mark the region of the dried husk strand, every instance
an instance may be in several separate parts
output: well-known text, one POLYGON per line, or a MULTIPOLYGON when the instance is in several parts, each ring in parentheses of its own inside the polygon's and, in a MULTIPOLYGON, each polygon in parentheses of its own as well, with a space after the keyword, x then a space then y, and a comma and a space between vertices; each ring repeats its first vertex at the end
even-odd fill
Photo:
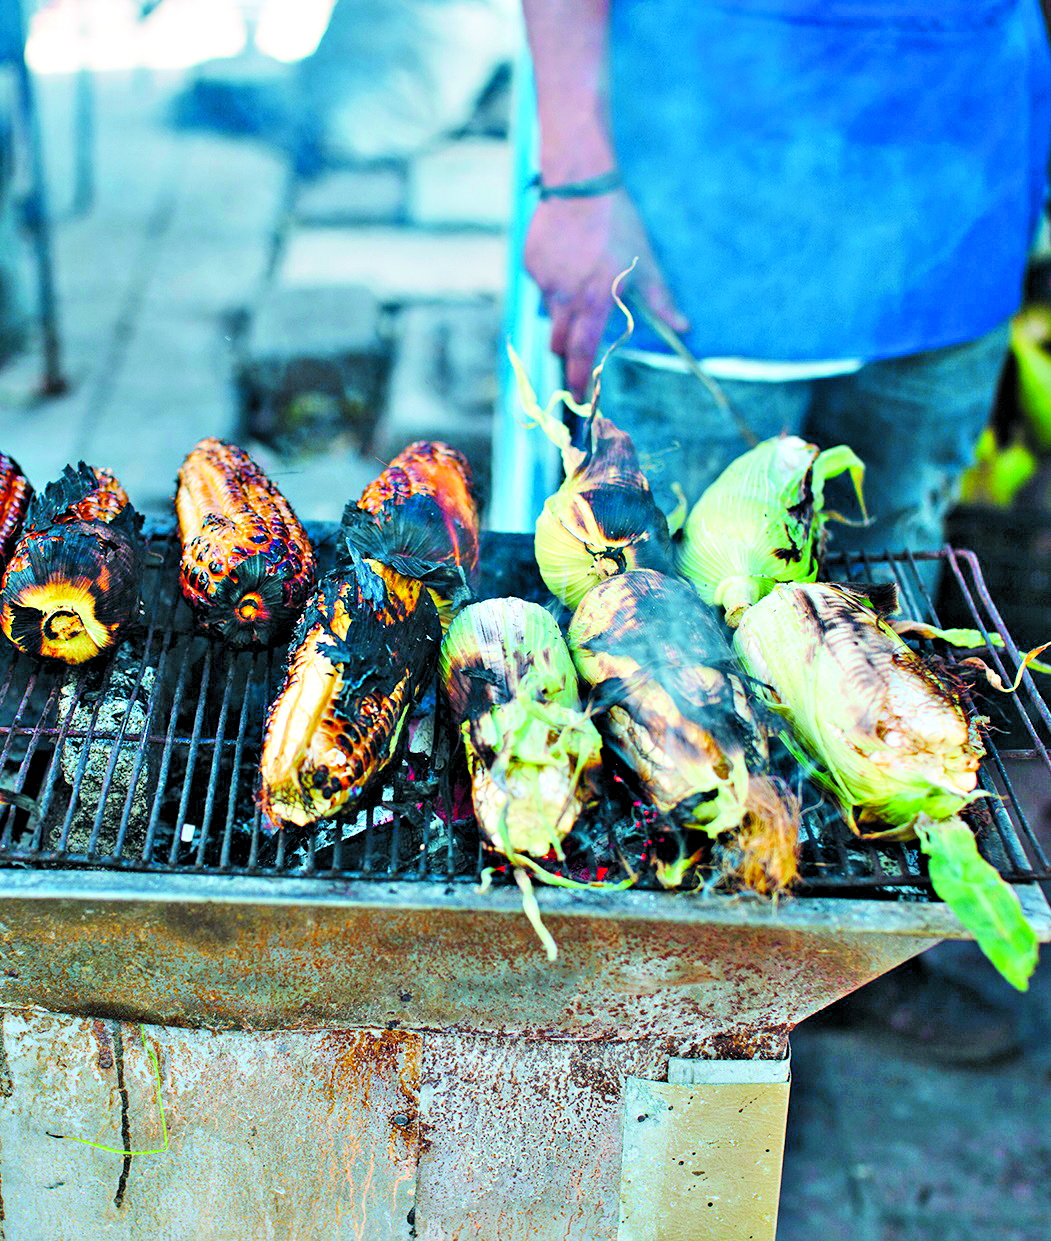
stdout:
POLYGON ((851 828, 866 839, 918 840, 929 859, 934 890, 952 908, 1005 979, 1024 990, 1036 961, 1036 940, 1014 892, 977 852, 971 830, 958 816, 969 803, 984 795, 977 787, 979 765, 984 754, 979 719, 969 716, 955 691, 935 674, 871 605, 868 589, 831 583, 782 584, 744 613, 733 641, 742 662, 771 709, 781 716, 818 767, 820 776, 841 803, 851 828))
MULTIPOLYGON (((599 584, 584 597, 569 626, 568 639, 578 671, 592 687, 592 702, 607 743, 634 772, 645 798, 682 833, 697 830, 713 839, 732 832, 740 850, 739 882, 760 892, 785 890, 797 876, 798 805, 788 790, 768 774, 765 737, 749 703, 718 622, 685 582, 652 571, 633 570, 599 584)), ((669 887, 678 885, 702 851, 698 850, 658 872, 669 887)))
POLYGON ((14 548, 0 585, 0 628, 21 651, 77 666, 112 650, 139 614, 143 556, 140 533, 142 520, 129 503, 126 493, 111 472, 81 463, 77 467, 67 466, 61 477, 32 498, 27 511, 22 534, 14 548))
POLYGON ((744 609, 765 596, 777 582, 816 580, 824 547, 827 523, 833 515, 824 509, 824 486, 828 480, 849 471, 864 516, 862 485, 865 465, 845 444, 824 451, 796 436, 783 435, 767 439, 734 460, 706 490, 688 514, 676 552, 677 570, 695 585, 705 602, 723 608, 728 625, 735 626, 744 609))

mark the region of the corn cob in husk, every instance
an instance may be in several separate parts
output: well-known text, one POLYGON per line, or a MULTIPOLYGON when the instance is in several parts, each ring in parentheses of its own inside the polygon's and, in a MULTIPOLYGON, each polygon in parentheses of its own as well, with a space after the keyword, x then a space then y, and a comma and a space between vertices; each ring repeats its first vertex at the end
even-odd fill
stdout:
POLYGON ((22 529, 29 503, 33 495, 33 489, 17 462, 0 452, 0 565, 6 564, 22 529))
MULTIPOLYGON (((767 774, 766 739, 750 706, 718 623, 687 584, 652 571, 631 571, 597 585, 584 597, 569 626, 568 639, 580 677, 593 687, 592 698, 607 743, 635 774, 643 794, 659 813, 685 832, 697 830, 712 838, 732 832, 740 854, 738 877, 746 886, 762 891, 785 889, 796 877, 798 808, 789 792, 767 774)), ((677 884, 700 850, 664 874, 669 884, 677 884)))
POLYGON ((543 607, 514 597, 471 604, 454 620, 444 640, 440 660, 440 680, 465 743, 476 820, 491 843, 512 860, 524 855, 542 859, 553 850, 562 857, 561 842, 573 827, 586 801, 593 796, 592 782, 600 763, 601 738, 590 718, 581 711, 576 670, 558 626, 543 607))
POLYGON ((121 485, 109 471, 80 463, 76 468, 67 466, 61 478, 31 499, 22 533, 10 557, 0 587, 0 628, 21 651, 79 665, 113 648, 139 612, 142 569, 141 517, 133 510, 121 485))
POLYGON ((243 450, 212 437, 200 441, 187 457, 179 471, 176 504, 183 550, 180 566, 180 584, 200 628, 236 646, 273 643, 286 635, 303 607, 315 578, 315 555, 305 531, 284 497, 261 469, 243 450))
POLYGON ((677 570, 695 585, 705 602, 723 608, 728 625, 735 626, 744 609, 768 593, 777 582, 813 581, 817 578, 829 514, 824 511, 824 485, 829 480, 849 470, 861 508, 864 465, 850 449, 843 445, 823 451, 796 436, 785 435, 766 440, 733 461, 703 494, 688 514, 676 553, 677 570))
POLYGON ((597 405, 579 406, 566 392, 556 392, 546 408, 541 407, 514 351, 508 348, 525 412, 561 450, 566 480, 546 502, 536 524, 535 553, 540 573, 549 591, 571 608, 575 608, 591 587, 612 576, 633 569, 674 570, 667 520, 655 501, 630 437, 597 410, 597 405), (563 401, 584 419, 584 447, 572 445, 569 430, 552 412, 554 405, 563 401))
POLYGON ((345 566, 323 578, 306 607, 291 644, 284 685, 268 712, 261 762, 262 809, 270 828, 286 823, 304 825, 351 809, 395 756, 406 722, 433 674, 440 641, 440 623, 430 595, 420 582, 377 569, 353 554, 345 566))
POLYGON ((344 543, 358 553, 405 576, 419 579, 427 585, 446 629, 453 616, 471 596, 471 587, 477 580, 479 549, 479 521, 470 466, 463 454, 441 442, 416 441, 403 450, 365 490, 357 504, 348 504, 344 512, 341 533, 344 543))
POLYGON ((1005 978, 1023 990, 1036 961, 1036 942, 1015 894, 977 853, 972 831, 958 816, 978 796, 978 769, 984 753, 979 720, 969 717, 957 693, 931 670, 882 617, 861 589, 828 583, 780 585, 744 613, 733 642, 742 662, 772 710, 780 714, 818 765, 821 777, 839 800, 853 830, 869 839, 917 839, 929 858, 934 890, 952 907, 1005 978))

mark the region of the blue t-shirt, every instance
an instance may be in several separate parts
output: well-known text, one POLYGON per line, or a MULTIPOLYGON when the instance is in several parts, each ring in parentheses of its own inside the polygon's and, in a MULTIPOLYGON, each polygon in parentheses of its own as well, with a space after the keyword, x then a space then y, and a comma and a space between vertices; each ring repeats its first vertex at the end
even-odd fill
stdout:
MULTIPOLYGON (((610 100, 618 162, 676 300, 693 327, 685 342, 695 355, 785 359, 896 356, 974 338, 1006 319, 1018 307, 1024 266, 1043 204, 1051 133, 1051 56, 1037 0, 611 0, 610 100)), ((640 326, 633 347, 660 347, 640 326)))

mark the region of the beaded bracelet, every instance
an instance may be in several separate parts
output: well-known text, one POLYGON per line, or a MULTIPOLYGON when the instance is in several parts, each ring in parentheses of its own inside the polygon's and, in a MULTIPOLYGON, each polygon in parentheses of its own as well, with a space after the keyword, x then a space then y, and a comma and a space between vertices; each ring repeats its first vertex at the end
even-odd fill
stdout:
POLYGON ((599 196, 612 192, 620 187, 622 183, 619 171, 615 168, 597 176, 553 186, 543 184, 539 175, 535 176, 530 184, 539 189, 539 198, 542 202, 552 198, 581 198, 599 196))

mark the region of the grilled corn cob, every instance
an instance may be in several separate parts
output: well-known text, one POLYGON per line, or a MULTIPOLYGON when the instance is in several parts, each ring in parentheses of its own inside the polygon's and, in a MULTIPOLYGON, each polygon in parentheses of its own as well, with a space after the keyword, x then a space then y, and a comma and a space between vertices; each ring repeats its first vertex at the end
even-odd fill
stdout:
POLYGON ((559 628, 545 608, 516 598, 501 598, 469 605, 453 622, 442 644, 439 677, 465 742, 476 820, 492 844, 512 860, 523 854, 542 859, 553 849, 561 857, 561 845, 593 791, 592 781, 599 768, 601 741, 593 722, 580 708, 576 670, 559 628))
POLYGON ((81 664, 112 648, 138 612, 142 567, 140 532, 141 518, 134 512, 122 487, 110 472, 83 464, 65 469, 63 476, 30 501, 22 534, 13 551, 0 586, 0 626, 11 641, 23 652, 59 659, 70 664, 81 664))
POLYGON ((271 827, 285 823, 305 825, 350 809, 394 756, 407 719, 433 673, 440 639, 440 627, 435 607, 422 583, 388 572, 383 576, 353 553, 345 567, 323 578, 303 613, 290 649, 284 686, 268 712, 261 764, 263 810, 271 827))
MULTIPOLYGON (((977 796, 978 767, 984 752, 977 719, 968 716, 958 696, 906 645, 858 588, 827 583, 781 585, 745 612, 733 640, 742 662, 775 712, 779 713, 822 770, 825 781, 843 805, 852 829, 871 838, 917 839, 929 857, 932 886, 975 935, 980 946, 1009 981, 1023 989, 1036 961, 1036 942, 1015 894, 977 853, 972 832, 958 815, 977 796)), ((893 610, 893 599, 878 600, 888 610, 893 610)))
POLYGON ((235 645, 269 644, 286 635, 303 606, 315 579, 315 556, 305 530, 280 492, 251 458, 240 448, 208 437, 191 451, 179 471, 176 504, 183 550, 179 582, 201 628, 235 645))
POLYGON ((6 564, 20 533, 33 490, 18 464, 11 458, 0 452, 0 564, 6 564))
POLYGON ((479 524, 469 463, 462 454, 441 442, 419 441, 409 444, 365 490, 357 504, 348 504, 343 516, 342 540, 362 555, 399 573, 425 582, 442 618, 443 629, 471 595, 470 586, 477 578, 479 550, 479 524))
POLYGON ((618 573, 637 568, 672 572, 674 568, 666 518, 657 506, 629 436, 592 407, 580 407, 565 393, 557 393, 547 408, 542 408, 514 351, 509 349, 524 409, 560 449, 566 478, 560 488, 547 500, 536 524, 535 553, 540 573, 549 591, 573 609, 593 585, 618 573), (584 418, 584 448, 572 446, 569 429, 551 412, 554 402, 564 400, 584 418))
MULTIPOLYGON (((785 888, 795 879, 798 808, 791 796, 766 774, 766 741, 749 704, 718 623, 687 584, 652 571, 635 570, 603 582, 586 594, 569 625, 568 640, 579 673, 593 688, 592 697, 607 742, 635 774, 646 799, 679 829, 700 831, 712 837, 734 832, 743 856, 740 879, 760 891, 785 888)), ((678 865, 677 878, 699 852, 678 865)))
POLYGON ((860 502, 864 465, 846 445, 823 451, 795 436, 780 436, 764 441, 732 462, 701 496, 688 515, 676 553, 676 566, 682 575, 695 584, 705 602, 723 608, 729 625, 734 626, 745 608, 767 594, 777 582, 816 580, 828 516, 823 507, 825 482, 849 470, 860 502))

